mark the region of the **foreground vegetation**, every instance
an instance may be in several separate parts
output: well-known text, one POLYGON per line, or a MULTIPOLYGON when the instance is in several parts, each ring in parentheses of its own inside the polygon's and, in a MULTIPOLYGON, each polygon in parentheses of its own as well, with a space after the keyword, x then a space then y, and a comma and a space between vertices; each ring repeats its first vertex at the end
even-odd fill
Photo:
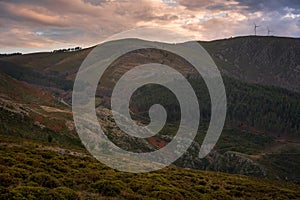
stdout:
POLYGON ((252 178, 239 175, 231 175, 220 173, 170 167, 164 169, 156 172, 137 174, 119 172, 105 166, 96 160, 83 150, 65 149, 57 145, 51 145, 44 143, 39 143, 27 140, 18 140, 8 137, 2 137, 0 145, 0 199, 108 199, 213 199, 295 199, 300 198, 300 186, 288 183, 264 179, 252 178))

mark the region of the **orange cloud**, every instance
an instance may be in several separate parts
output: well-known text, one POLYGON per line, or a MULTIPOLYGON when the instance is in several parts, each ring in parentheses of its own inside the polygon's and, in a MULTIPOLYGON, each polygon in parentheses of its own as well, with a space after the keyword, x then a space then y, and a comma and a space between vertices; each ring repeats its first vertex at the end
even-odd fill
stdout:
POLYGON ((44 8, 30 6, 26 7, 21 7, 16 5, 5 3, 1 3, 1 6, 4 6, 9 13, 14 16, 22 18, 22 20, 26 21, 27 20, 40 23, 47 25, 52 25, 61 26, 63 25, 62 20, 59 16, 56 16, 51 13, 44 8))

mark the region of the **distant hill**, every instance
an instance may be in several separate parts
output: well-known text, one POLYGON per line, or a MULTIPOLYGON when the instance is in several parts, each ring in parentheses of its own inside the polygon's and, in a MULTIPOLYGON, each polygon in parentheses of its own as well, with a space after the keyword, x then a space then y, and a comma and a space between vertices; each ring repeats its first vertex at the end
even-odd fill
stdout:
MULTIPOLYGON (((300 92, 300 56, 300 39, 294 38, 271 37, 261 36, 246 36, 208 42, 199 42, 210 54, 223 74, 246 82, 277 86, 290 90, 300 92)), ((92 48, 88 48, 80 51, 71 52, 43 53, 38 53, 5 57, 0 58, 0 71, 6 71, 3 61, 17 65, 17 66, 36 71, 45 75, 63 77, 64 79, 71 80, 75 78, 75 75, 80 65, 92 48)), ((30 82, 30 78, 26 81, 30 82)))
POLYGON ((217 65, 225 75, 232 77, 251 83, 258 83, 260 84, 278 86, 290 90, 300 92, 300 38, 287 38, 277 37, 255 36, 249 36, 247 37, 239 37, 230 39, 220 40, 209 42, 200 42, 201 45, 210 53, 217 65))

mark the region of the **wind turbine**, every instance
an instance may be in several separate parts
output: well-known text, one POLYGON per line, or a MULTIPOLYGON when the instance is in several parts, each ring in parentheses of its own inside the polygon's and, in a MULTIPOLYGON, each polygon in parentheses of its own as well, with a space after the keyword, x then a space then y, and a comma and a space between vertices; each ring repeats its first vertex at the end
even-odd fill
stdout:
POLYGON ((269 37, 270 33, 274 33, 272 30, 271 31, 267 25, 267 29, 268 35, 269 37))
POLYGON ((257 26, 255 22, 254 24, 254 29, 255 35, 256 37, 257 29, 257 28, 261 26, 258 25, 257 26))

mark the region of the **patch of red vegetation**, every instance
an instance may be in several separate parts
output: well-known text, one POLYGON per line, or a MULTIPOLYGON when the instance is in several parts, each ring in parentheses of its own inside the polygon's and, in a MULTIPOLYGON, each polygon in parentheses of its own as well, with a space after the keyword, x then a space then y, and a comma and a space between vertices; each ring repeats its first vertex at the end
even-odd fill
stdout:
POLYGON ((49 126, 50 129, 55 131, 59 131, 62 130, 62 125, 58 124, 53 125, 49 126))
POLYGON ((156 147, 160 148, 159 149, 167 145, 167 142, 160 140, 159 142, 154 135, 153 137, 147 138, 147 139, 150 143, 156 147))
POLYGON ((43 121, 43 117, 41 116, 35 116, 32 118, 36 121, 41 123, 43 121))

